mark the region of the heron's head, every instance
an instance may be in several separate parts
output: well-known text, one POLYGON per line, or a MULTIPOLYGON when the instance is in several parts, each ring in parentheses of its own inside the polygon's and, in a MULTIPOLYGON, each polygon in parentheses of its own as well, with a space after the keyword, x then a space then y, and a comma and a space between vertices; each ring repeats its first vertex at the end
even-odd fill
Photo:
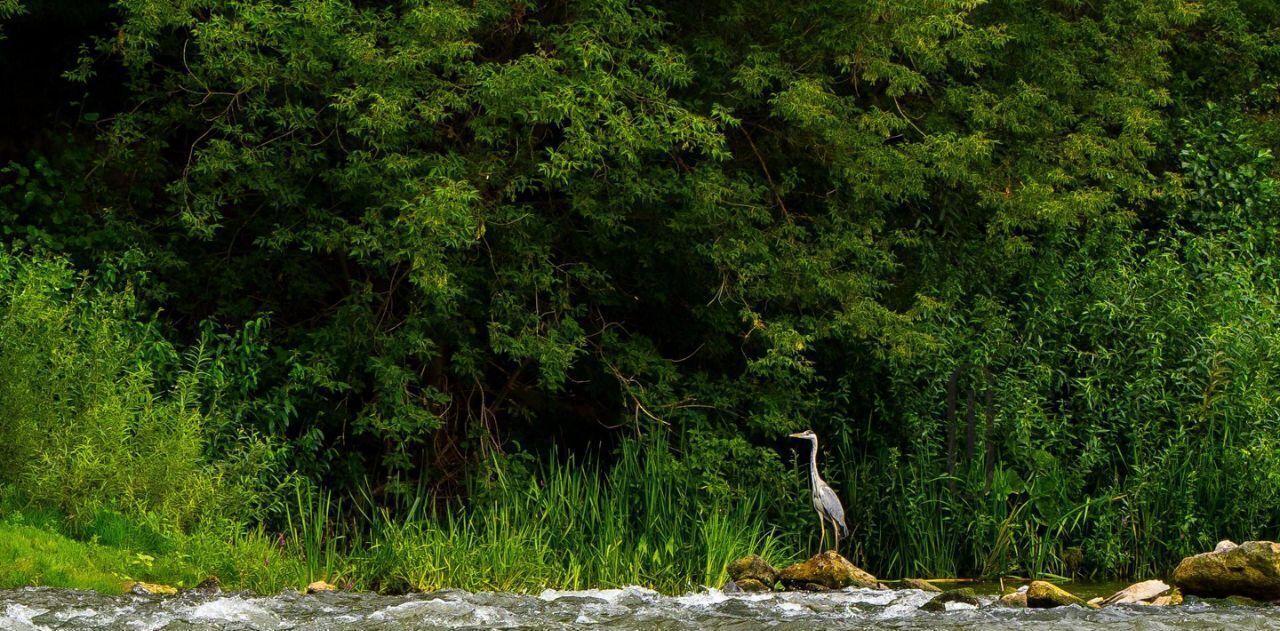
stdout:
POLYGON ((805 431, 797 433, 790 434, 789 436, 793 438, 809 440, 816 439, 816 434, 811 430, 805 430, 805 431))

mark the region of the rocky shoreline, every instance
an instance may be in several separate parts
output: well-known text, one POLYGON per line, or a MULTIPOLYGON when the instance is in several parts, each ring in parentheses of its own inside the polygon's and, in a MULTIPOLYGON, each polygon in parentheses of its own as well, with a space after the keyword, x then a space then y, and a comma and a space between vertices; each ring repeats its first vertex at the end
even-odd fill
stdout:
MULTIPOLYGON (((1034 580, 1000 596, 994 606, 1020 608, 1051 608, 1069 606, 1096 608, 1121 605, 1174 606, 1184 603, 1184 595, 1227 600, 1236 604, 1258 604, 1280 600, 1280 542, 1250 541, 1238 545, 1230 541, 1222 541, 1212 551, 1184 558, 1172 573, 1169 584, 1157 578, 1133 584, 1109 596, 1085 600, 1050 582, 1034 580)), ((886 590, 893 589, 832 550, 778 570, 756 554, 734 561, 728 568, 730 579, 723 587, 725 593, 746 592, 795 591, 818 592, 856 588, 886 590)), ((944 590, 925 579, 908 578, 898 581, 902 588, 937 592, 937 596, 920 607, 927 611, 946 611, 951 603, 966 607, 980 607, 978 596, 971 587, 944 590)))
MULTIPOLYGON (((1135 583, 1108 596, 1086 600, 1048 581, 1034 580, 1002 594, 989 606, 1042 609, 1071 606, 1095 609, 1119 605, 1174 606, 1183 604, 1185 595, 1243 605, 1258 605, 1280 601, 1280 542, 1250 541, 1238 545, 1224 539, 1214 550, 1182 559, 1167 581, 1151 579, 1135 583)), ((890 586, 833 551, 827 551, 778 570, 757 554, 735 560, 727 569, 730 579, 721 588, 722 593, 825 592, 849 589, 892 590, 890 586)), ((979 607, 982 603, 974 589, 965 587, 944 590, 926 578, 905 578, 893 581, 899 588, 937 593, 934 597, 919 608, 926 611, 947 611, 952 604, 961 607, 979 607)), ((175 596, 180 591, 168 585, 134 582, 125 590, 136 595, 175 596)), ((316 581, 306 587, 307 594, 347 590, 323 581, 316 581)), ((216 593, 222 590, 216 578, 211 577, 189 591, 216 593)))

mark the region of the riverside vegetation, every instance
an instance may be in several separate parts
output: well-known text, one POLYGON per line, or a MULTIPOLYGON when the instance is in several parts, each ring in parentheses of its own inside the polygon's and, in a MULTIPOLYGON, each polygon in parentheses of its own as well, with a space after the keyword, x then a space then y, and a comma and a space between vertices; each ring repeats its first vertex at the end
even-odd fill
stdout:
POLYGON ((670 592, 723 583, 728 562, 753 552, 780 566, 817 546, 802 458, 786 435, 810 427, 823 437, 824 476, 844 500, 851 536, 843 553, 878 576, 1150 576, 1219 541, 1280 537, 1280 199, 1273 151, 1280 142, 1280 5, 1270 0, 931 1, 325 0, 118 0, 100 3, 0 0, 0 294, 0 586, 57 585, 119 591, 132 579, 189 587, 215 576, 224 587, 270 592, 318 581, 388 591, 452 587, 499 590, 646 585, 670 592))

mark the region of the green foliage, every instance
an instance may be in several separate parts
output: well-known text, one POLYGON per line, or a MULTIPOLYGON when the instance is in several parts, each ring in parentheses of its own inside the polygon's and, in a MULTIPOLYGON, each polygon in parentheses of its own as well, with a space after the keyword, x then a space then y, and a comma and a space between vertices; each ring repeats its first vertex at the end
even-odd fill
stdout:
POLYGON ((689 474, 661 447, 648 447, 625 442, 617 462, 604 472, 592 461, 552 461, 524 480, 506 477, 507 465, 495 464, 490 488, 474 492, 467 511, 430 511, 425 497, 401 517, 382 509, 370 517, 375 525, 364 572, 371 572, 367 580, 382 588, 426 590, 452 586, 475 590, 535 591, 546 588, 573 589, 642 585, 671 593, 724 584, 728 562, 754 552, 776 561, 795 556, 766 524, 763 497, 753 494, 733 500, 713 497, 687 485, 689 474))
POLYGON ((20 15, 24 12, 24 6, 17 0, 2 0, 0 3, 0 39, 3 39, 3 22, 15 16, 20 15))
MULTIPOLYGON (((891 451, 875 458, 899 473, 888 481, 856 470, 862 496, 909 499, 903 506, 890 501, 871 513, 883 524, 910 524, 912 533, 890 528, 873 533, 893 555, 878 562, 903 572, 1067 572, 1061 560, 1067 546, 1082 546, 1088 569, 1109 574, 1151 574, 1224 538, 1274 538, 1280 524, 1276 480, 1280 480, 1274 383, 1280 326, 1280 281, 1274 262, 1276 186, 1268 153, 1250 146, 1250 139, 1221 121, 1195 126, 1182 152, 1186 201, 1173 201, 1177 227, 1145 244, 1130 228, 1065 239, 1051 258, 1027 277, 1017 300, 957 297, 929 322, 941 351, 925 360, 895 363, 892 393, 908 424, 898 443, 912 455, 905 463, 891 451), (989 367, 993 371, 994 429, 948 478, 946 418, 939 407, 951 372, 965 366, 989 367), (989 445, 995 458, 989 475, 983 452, 989 445)), ((970 373, 961 388, 984 392, 988 386, 970 373)))
POLYGON ((152 516, 176 528, 186 528, 203 517, 234 520, 252 518, 253 492, 237 474, 255 475, 253 459, 259 455, 251 437, 246 436, 244 449, 223 454, 225 459, 214 463, 206 455, 207 417, 197 408, 201 366, 207 361, 197 353, 187 357, 190 368, 180 372, 170 391, 160 391, 147 357, 175 353, 137 315, 130 295, 96 291, 62 264, 0 253, 0 419, 0 480, 31 501, 56 506, 76 520, 87 519, 105 508, 152 516))
MULTIPOLYGON (((723 557, 771 531, 804 549, 814 522, 804 503, 803 472, 780 441, 788 432, 812 425, 823 438, 822 467, 847 504, 856 558, 880 574, 1067 572, 1067 548, 1082 548, 1086 572, 1148 572, 1219 537, 1276 532, 1275 370, 1277 191, 1273 153, 1280 144, 1280 10, 1271 0, 1101 0, 1094 2, 705 0, 431 1, 115 0, 109 19, 85 11, 86 45, 72 61, 38 37, 0 41, 0 57, 36 60, 31 76, 74 79, 84 98, 31 97, 0 144, 0 233, 8 247, 47 250, 75 261, 90 281, 51 263, 0 257, 0 480, 84 523, 108 509, 189 533, 209 563, 258 588, 334 574, 365 584, 533 588, 517 569, 559 585, 647 583, 671 588, 715 580, 723 557), (189 528, 214 513, 254 522, 250 529, 189 528)), ((57 12, 29 2, 31 26, 58 31, 57 12)), ((13 93, 45 95, 36 79, 13 93)), ((0 0, 0 21, 20 7, 0 0)))

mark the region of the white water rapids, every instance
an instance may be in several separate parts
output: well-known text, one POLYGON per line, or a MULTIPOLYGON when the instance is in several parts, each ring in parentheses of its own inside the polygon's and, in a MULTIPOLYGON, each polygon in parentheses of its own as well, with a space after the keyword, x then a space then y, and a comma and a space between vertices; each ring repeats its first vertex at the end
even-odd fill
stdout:
POLYGON ((716 590, 671 597, 640 588, 567 592, 547 591, 537 596, 499 593, 471 593, 455 590, 400 596, 347 593, 308 595, 289 594, 267 597, 238 594, 188 593, 178 597, 114 596, 60 589, 31 588, 0 592, 0 631, 115 629, 136 631, 239 630, 440 630, 473 629, 583 630, 599 629, 656 630, 716 629, 732 631, 826 629, 1192 629, 1280 629, 1280 607, 1246 607, 1204 603, 1191 599, 1183 606, 1168 608, 1123 606, 1094 611, 1073 607, 1051 610, 1018 610, 996 607, 992 597, 983 597, 981 608, 950 604, 947 612, 929 613, 918 610, 933 595, 915 590, 884 591, 854 590, 824 593, 724 594, 716 590))

